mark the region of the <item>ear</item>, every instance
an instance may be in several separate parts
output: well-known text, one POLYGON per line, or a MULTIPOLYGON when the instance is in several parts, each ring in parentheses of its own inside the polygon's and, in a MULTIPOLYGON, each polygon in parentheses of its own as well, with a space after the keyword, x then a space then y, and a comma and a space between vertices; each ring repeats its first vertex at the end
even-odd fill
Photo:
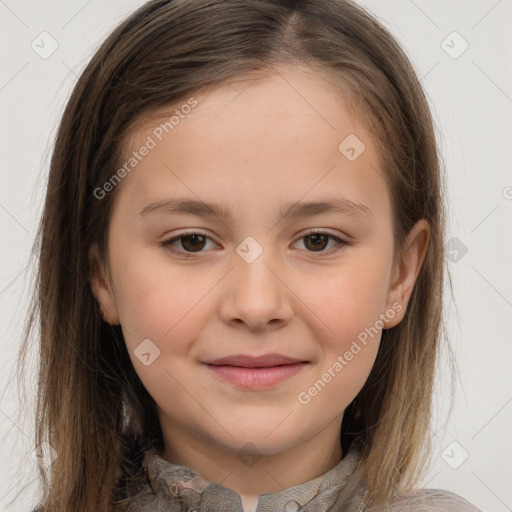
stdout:
POLYGON ((426 220, 420 219, 412 228, 404 244, 403 254, 395 262, 389 287, 386 305, 386 311, 393 310, 395 313, 391 319, 386 314, 384 320, 384 328, 388 329, 393 327, 400 323, 405 315, 408 303, 414 287, 416 280, 424 261, 430 237, 430 229, 426 220))
POLYGON ((103 262, 100 256, 98 246, 94 243, 89 249, 88 258, 91 271, 90 274, 90 282, 92 291, 99 303, 103 319, 111 325, 116 325, 120 324, 118 311, 114 293, 103 262))

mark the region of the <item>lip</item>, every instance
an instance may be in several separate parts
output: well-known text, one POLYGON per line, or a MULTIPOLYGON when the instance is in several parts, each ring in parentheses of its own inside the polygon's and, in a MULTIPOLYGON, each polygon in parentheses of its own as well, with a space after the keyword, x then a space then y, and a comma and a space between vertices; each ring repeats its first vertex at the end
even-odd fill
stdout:
POLYGON ((260 389, 274 386, 298 374, 309 362, 277 354, 267 354, 262 356, 256 357, 245 355, 240 355, 230 356, 211 361, 205 362, 206 367, 213 372, 216 376, 237 386, 248 389, 260 389))
POLYGON ((263 368, 297 363, 305 361, 275 353, 271 353, 260 356, 238 355, 229 356, 205 362, 205 364, 214 365, 245 367, 246 368, 263 368))

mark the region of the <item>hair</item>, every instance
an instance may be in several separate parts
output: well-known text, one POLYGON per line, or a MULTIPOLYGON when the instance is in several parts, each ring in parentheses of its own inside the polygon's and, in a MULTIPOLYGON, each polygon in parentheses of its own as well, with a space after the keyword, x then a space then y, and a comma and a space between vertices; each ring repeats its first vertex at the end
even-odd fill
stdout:
POLYGON ((270 76, 282 66, 300 65, 309 68, 334 84, 356 118, 370 128, 382 162, 392 201, 395 259, 400 257, 407 234, 419 219, 426 219, 430 228, 429 245, 402 322, 383 332, 376 361, 363 388, 344 413, 340 434, 345 449, 356 437, 363 440, 361 472, 368 489, 367 505, 379 504, 416 484, 428 457, 430 442, 429 429, 435 373, 444 324, 442 314, 443 295, 445 211, 442 174, 433 121, 426 96, 408 57, 388 31, 367 11, 349 0, 246 0, 242 3, 225 0, 151 0, 129 16, 103 42, 81 74, 68 101, 57 132, 50 164, 45 203, 32 253, 37 256, 36 281, 27 316, 20 360, 25 358, 31 336, 39 321, 38 376, 35 441, 38 451, 47 442, 59 455, 50 466, 38 468, 42 488, 41 511, 113 511, 116 474, 122 459, 124 439, 137 436, 160 448, 162 440, 155 404, 133 368, 120 327, 105 323, 89 282, 95 270, 88 259, 89 248, 97 243, 102 259, 108 262, 108 226, 117 189, 98 201, 93 191, 107 182, 121 163, 123 144, 137 120, 165 106, 174 105, 200 92, 207 92, 238 80, 270 76))

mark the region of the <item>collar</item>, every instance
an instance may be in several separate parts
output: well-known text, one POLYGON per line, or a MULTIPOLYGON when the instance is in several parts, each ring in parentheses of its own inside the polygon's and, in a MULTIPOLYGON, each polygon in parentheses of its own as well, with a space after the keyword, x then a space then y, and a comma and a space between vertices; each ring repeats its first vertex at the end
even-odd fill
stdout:
POLYGON ((354 442, 349 450, 339 463, 324 474, 314 479, 283 490, 254 496, 242 496, 230 489, 216 482, 207 481, 191 468, 168 461, 160 456, 153 447, 145 450, 143 466, 154 492, 163 503, 173 503, 180 502, 186 505, 187 510, 210 512, 221 510, 225 512, 293 512, 305 510, 306 505, 310 505, 312 510, 327 510, 340 499, 346 489, 355 487, 348 484, 360 461, 360 451, 354 442))

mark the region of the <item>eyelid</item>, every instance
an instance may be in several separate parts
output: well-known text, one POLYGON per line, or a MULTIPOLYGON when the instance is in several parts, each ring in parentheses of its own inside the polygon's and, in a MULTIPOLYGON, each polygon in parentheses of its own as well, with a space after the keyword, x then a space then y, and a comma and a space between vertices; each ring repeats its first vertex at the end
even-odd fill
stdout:
MULTIPOLYGON (((353 243, 348 236, 344 235, 341 236, 335 235, 323 228, 312 228, 300 234, 295 241, 294 244, 306 237, 315 234, 320 234, 327 235, 328 237, 337 241, 337 245, 335 247, 328 250, 320 251, 305 251, 306 253, 313 254, 317 254, 321 256, 326 256, 338 251, 341 247, 351 245, 353 243)), ((171 245, 183 237, 191 235, 198 235, 209 239, 218 245, 212 237, 207 233, 198 228, 194 230, 189 230, 175 235, 160 242, 160 246, 175 254, 182 255, 186 257, 191 257, 195 255, 199 255, 208 251, 188 252, 173 248, 171 245)))
MULTIPOLYGON (((337 245, 329 250, 318 251, 319 256, 328 256, 340 250, 344 246, 349 246, 353 244, 349 237, 345 235, 340 236, 332 234, 332 233, 324 229, 320 228, 314 228, 301 234, 297 239, 297 241, 301 240, 301 239, 314 234, 320 234, 327 235, 328 237, 337 241, 337 245)), ((317 251, 304 251, 309 255, 314 255, 317 251)))
POLYGON ((191 257, 195 255, 199 255, 207 251, 200 251, 196 253, 175 249, 171 244, 172 244, 179 240, 180 238, 191 235, 199 235, 204 237, 212 241, 216 244, 219 245, 209 234, 203 231, 199 228, 179 233, 171 237, 167 238, 160 242, 160 246, 176 255, 181 255, 187 257, 191 257))
POLYGON ((211 240, 218 245, 212 236, 206 232, 203 231, 199 229, 185 231, 164 239, 160 244, 166 244, 173 243, 183 237, 193 235, 198 235, 202 236, 211 240))
POLYGON ((340 239, 344 241, 348 242, 350 238, 348 235, 342 234, 334 234, 325 228, 312 228, 302 233, 299 237, 300 238, 313 234, 325 234, 331 236, 331 237, 340 239))

